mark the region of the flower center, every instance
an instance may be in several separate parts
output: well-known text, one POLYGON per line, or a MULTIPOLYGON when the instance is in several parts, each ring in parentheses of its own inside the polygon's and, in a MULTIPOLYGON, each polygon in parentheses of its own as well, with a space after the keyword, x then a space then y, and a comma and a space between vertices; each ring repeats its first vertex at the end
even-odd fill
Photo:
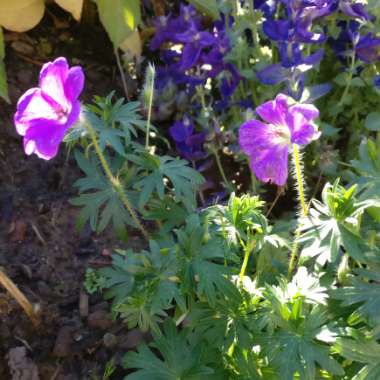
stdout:
POLYGON ((285 146, 291 144, 291 136, 289 128, 285 125, 280 125, 282 124, 274 126, 274 131, 273 131, 276 142, 279 145, 285 146))

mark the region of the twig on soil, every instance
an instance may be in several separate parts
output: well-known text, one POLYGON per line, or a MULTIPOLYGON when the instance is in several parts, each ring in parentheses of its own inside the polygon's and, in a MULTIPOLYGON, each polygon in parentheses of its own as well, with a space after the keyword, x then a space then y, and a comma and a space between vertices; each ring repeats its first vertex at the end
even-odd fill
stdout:
POLYGON ((61 370, 62 367, 61 364, 58 364, 58 365, 55 371, 51 377, 50 380, 55 380, 59 374, 61 370))
POLYGON ((36 327, 40 324, 40 320, 39 316, 34 309, 32 304, 28 300, 25 296, 5 273, 4 271, 0 269, 0 284, 10 293, 23 309, 30 319, 35 327, 36 327))
POLYGON ((29 63, 31 63, 37 66, 41 67, 45 64, 43 62, 36 60, 33 59, 20 53, 17 53, 18 56, 25 61, 29 63))
POLYGON ((45 246, 46 246, 46 242, 45 240, 39 231, 36 225, 32 222, 31 221, 31 226, 37 237, 40 242, 45 246))

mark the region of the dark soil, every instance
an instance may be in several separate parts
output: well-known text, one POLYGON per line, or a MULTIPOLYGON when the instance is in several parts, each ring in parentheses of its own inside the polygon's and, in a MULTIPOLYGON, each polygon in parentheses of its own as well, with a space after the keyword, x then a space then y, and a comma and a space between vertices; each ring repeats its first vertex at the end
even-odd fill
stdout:
MULTIPOLYGON (((113 357, 118 361, 126 350, 134 347, 143 337, 137 331, 128 332, 126 328, 113 322, 109 313, 109 305, 98 296, 89 296, 82 290, 86 267, 109 262, 110 249, 120 245, 108 231, 100 237, 93 234, 89 228, 79 233, 75 228, 75 221, 79 210, 69 205, 69 198, 76 194, 72 184, 80 174, 73 160, 62 147, 59 156, 50 161, 43 161, 34 156, 25 156, 22 147, 22 139, 15 133, 12 120, 18 98, 26 89, 37 86, 39 69, 43 63, 59 56, 66 56, 72 64, 82 64, 86 73, 86 88, 82 100, 89 101, 93 95, 105 95, 115 89, 121 93, 121 84, 117 73, 111 44, 98 23, 78 25, 57 8, 53 7, 46 12, 44 19, 36 29, 24 34, 6 32, 6 64, 10 95, 12 104, 8 105, 0 98, 0 266, 17 285, 30 301, 40 308, 42 322, 39 328, 35 328, 19 306, 4 290, 0 288, 0 380, 27 380, 32 379, 51 380, 102 379, 105 365, 113 357)), ((141 247, 140 236, 130 234, 129 246, 141 247)), ((111 379, 123 378, 122 372, 116 371, 111 379)))

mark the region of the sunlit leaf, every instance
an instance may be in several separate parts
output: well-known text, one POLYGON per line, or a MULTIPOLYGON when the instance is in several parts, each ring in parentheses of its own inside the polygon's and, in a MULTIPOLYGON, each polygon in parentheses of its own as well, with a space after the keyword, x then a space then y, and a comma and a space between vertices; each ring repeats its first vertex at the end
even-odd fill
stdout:
POLYGON ((136 30, 137 25, 139 25, 141 16, 140 5, 140 0, 96 0, 98 8, 100 19, 104 26, 109 36, 115 47, 119 47, 125 40, 129 36, 136 30))
POLYGON ((192 4, 202 12, 211 17, 214 19, 218 19, 219 17, 219 12, 217 2, 216 0, 189 0, 189 4, 190 2, 192 4))
POLYGON ((120 45, 120 49, 127 53, 132 57, 140 57, 142 52, 142 44, 139 32, 140 31, 136 30, 130 34, 120 45))

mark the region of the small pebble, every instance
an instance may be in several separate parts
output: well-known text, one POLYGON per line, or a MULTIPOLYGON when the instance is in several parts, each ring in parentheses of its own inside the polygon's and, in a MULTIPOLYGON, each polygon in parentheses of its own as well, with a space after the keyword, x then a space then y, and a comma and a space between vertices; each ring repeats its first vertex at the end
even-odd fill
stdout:
POLYGON ((116 336, 110 333, 105 333, 103 337, 103 343, 106 348, 111 349, 115 347, 117 345, 118 341, 116 336))

